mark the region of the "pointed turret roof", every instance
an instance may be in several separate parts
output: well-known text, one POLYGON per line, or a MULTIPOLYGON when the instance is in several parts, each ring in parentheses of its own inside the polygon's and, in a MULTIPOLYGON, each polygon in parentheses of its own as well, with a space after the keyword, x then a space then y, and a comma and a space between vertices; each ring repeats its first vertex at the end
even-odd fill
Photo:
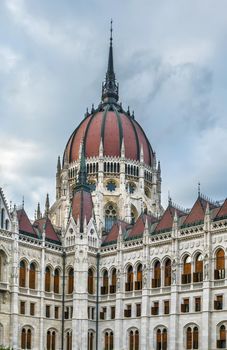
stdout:
POLYGON ((218 211, 214 219, 215 220, 219 220, 227 218, 227 197, 224 202, 218 211))
POLYGON ((186 217, 182 224, 182 226, 190 226, 190 225, 203 223, 207 204, 209 204, 210 209, 213 209, 217 207, 216 205, 200 194, 200 191, 198 194, 198 197, 192 208, 189 213, 186 217))
POLYGON ((171 200, 169 200, 169 204, 167 208, 161 218, 155 229, 155 233, 163 231, 171 230, 172 229, 175 213, 176 213, 178 217, 184 216, 185 214, 186 213, 182 210, 178 208, 177 208, 173 205, 171 200))

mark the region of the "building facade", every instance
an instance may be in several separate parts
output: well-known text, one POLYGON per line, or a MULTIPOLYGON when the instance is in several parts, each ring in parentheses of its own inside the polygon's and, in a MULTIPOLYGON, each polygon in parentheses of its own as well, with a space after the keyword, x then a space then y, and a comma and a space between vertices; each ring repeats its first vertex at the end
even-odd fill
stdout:
POLYGON ((16 349, 53 350, 61 349, 72 350, 145 350, 220 349, 227 348, 227 280, 225 270, 227 266, 227 200, 220 203, 212 201, 200 193, 189 211, 176 206, 169 198, 168 208, 164 209, 161 204, 161 167, 144 131, 129 108, 125 111, 119 101, 119 89, 114 72, 112 39, 111 35, 107 71, 100 104, 86 113, 80 124, 72 134, 66 146, 62 161, 58 157, 56 179, 56 202, 50 207, 48 194, 43 215, 38 204, 34 221, 28 218, 24 206, 9 208, 2 189, 0 189, 0 344, 16 349))

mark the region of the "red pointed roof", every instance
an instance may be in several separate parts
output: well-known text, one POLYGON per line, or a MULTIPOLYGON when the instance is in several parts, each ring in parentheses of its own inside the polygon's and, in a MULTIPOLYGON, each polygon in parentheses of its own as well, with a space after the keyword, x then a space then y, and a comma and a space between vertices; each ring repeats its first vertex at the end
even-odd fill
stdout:
POLYGON ((104 237, 103 243, 104 245, 107 244, 114 243, 117 241, 119 234, 120 228, 121 226, 122 232, 123 234, 129 224, 123 221, 118 220, 112 227, 108 234, 104 237))
POLYGON ((216 220, 220 219, 225 218, 227 217, 227 200, 226 198, 224 202, 218 211, 214 219, 216 220))
POLYGON ((130 231, 128 235, 128 237, 135 237, 142 236, 145 228, 146 220, 147 218, 148 224, 149 225, 150 225, 156 222, 158 220, 154 216, 145 214, 143 212, 138 218, 136 222, 130 231))
POLYGON ((203 222, 207 205, 208 203, 211 210, 217 207, 212 203, 210 202, 206 199, 200 196, 197 199, 188 215, 186 217, 182 224, 182 226, 189 226, 193 224, 198 224, 202 222, 203 222))
POLYGON ((164 213, 160 220, 155 229, 155 232, 170 230, 172 229, 175 211, 178 217, 182 217, 186 213, 181 210, 177 208, 176 208, 170 203, 164 213))
POLYGON ((58 244, 60 243, 60 240, 49 218, 48 217, 46 218, 42 218, 35 221, 33 225, 39 232, 41 237, 45 229, 45 239, 58 244))
POLYGON ((33 228, 31 223, 24 209, 24 208, 17 210, 17 215, 19 227, 19 230, 21 233, 31 235, 38 238, 38 237, 34 229, 33 228))

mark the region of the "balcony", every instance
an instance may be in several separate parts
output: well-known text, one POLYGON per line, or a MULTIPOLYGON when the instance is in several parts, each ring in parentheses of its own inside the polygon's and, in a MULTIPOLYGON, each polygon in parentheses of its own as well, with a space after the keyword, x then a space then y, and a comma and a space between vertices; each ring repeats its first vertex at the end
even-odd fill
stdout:
POLYGON ((217 340, 217 348, 220 349, 225 349, 226 347, 226 340, 217 340))
POLYGON ((135 290, 141 290, 142 288, 142 281, 135 281, 135 290))
POLYGON ((101 295, 105 295, 108 294, 108 287, 106 286, 102 286, 101 289, 101 295))
POLYGON ((203 280, 203 272, 197 272, 193 273, 193 282, 197 283, 198 282, 202 282, 203 280))
POLYGON ((152 279, 152 288, 159 288, 161 285, 161 279, 152 279))
POLYGON ((110 294, 112 294, 116 293, 116 285, 110 285, 110 294))
POLYGON ((126 282, 125 285, 125 291, 133 291, 133 282, 126 282))
POLYGON ((191 283, 191 274, 182 274, 182 284, 187 284, 191 283))
POLYGON ((214 278, 215 280, 224 279, 225 277, 225 269, 220 269, 218 270, 214 270, 214 278))

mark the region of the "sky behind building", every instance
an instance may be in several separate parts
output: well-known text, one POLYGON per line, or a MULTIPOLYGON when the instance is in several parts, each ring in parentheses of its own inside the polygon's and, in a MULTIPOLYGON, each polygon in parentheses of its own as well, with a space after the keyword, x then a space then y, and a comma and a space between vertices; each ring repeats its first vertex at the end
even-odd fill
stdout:
POLYGON ((165 205, 169 190, 173 201, 185 207, 191 207, 197 195, 197 182, 201 181, 201 192, 218 201, 227 197, 227 101, 227 67, 226 63, 227 49, 227 2, 223 0, 159 1, 146 0, 108 1, 97 0, 89 1, 1 0, 0 8, 0 184, 11 201, 20 204, 24 195, 26 209, 32 216, 39 200, 44 205, 46 193, 49 192, 52 204, 55 197, 55 174, 58 154, 62 156, 68 138, 84 116, 87 107, 91 108, 93 102, 97 107, 101 97, 101 83, 104 79, 107 63, 110 17, 114 23, 114 53, 115 73, 120 85, 120 98, 126 110, 128 105, 135 111, 135 117, 145 130, 162 168, 162 197, 165 205))

